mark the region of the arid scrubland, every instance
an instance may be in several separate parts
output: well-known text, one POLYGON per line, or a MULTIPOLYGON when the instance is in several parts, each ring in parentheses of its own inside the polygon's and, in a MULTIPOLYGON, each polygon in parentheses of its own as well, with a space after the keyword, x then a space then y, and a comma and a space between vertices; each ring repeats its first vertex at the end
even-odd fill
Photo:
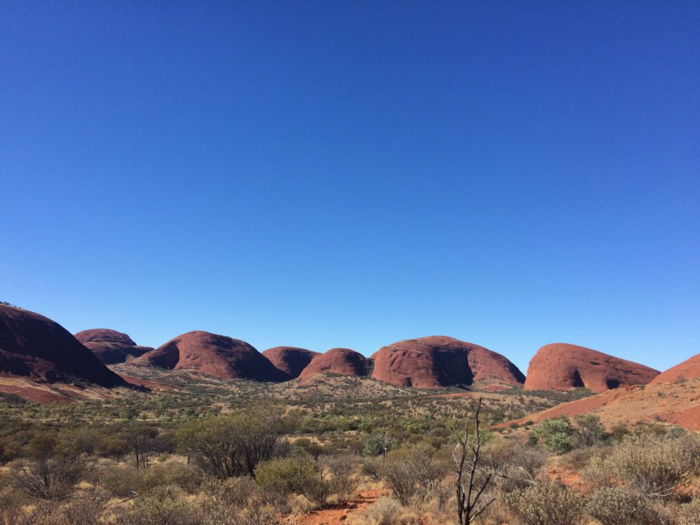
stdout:
POLYGON ((333 523, 366 524, 457 523, 456 463, 459 437, 467 428, 466 467, 473 466, 474 412, 481 398, 481 446, 471 481, 465 468, 463 481, 482 491, 476 508, 482 511, 471 523, 543 525, 586 524, 620 525, 641 523, 684 525, 700 523, 700 436, 663 423, 604 427, 596 416, 553 419, 501 429, 490 428, 492 424, 523 417, 532 412, 589 394, 583 390, 555 393, 527 392, 517 389, 497 393, 452 389, 429 391, 397 387, 366 379, 325 376, 310 384, 265 384, 241 381, 220 381, 181 372, 165 377, 148 376, 165 384, 160 391, 92 401, 40 405, 5 395, 0 402, 0 521, 4 525, 170 524, 175 525, 333 523))

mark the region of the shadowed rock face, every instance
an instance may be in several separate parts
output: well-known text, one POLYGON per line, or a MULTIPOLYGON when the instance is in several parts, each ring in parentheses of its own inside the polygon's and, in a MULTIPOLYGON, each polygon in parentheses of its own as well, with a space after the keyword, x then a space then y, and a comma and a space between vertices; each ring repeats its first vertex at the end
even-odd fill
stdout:
POLYGON ((431 336, 415 339, 404 340, 384 347, 373 355, 374 361, 373 378, 391 384, 424 388, 434 388, 451 385, 468 385, 478 382, 498 383, 509 385, 518 385, 523 383, 524 377, 518 368, 502 355, 477 345, 446 336, 431 336))
POLYGON ((636 385, 649 383, 659 372, 643 365, 611 356, 585 347, 562 343, 556 343, 542 346, 530 362, 525 386, 525 390, 564 390, 579 387, 585 387, 596 393, 626 385, 636 385))
POLYGON ((121 377, 109 370, 93 354, 65 329, 53 321, 36 313, 0 304, 0 374, 24 376, 49 382, 71 382, 77 380, 83 380, 107 387, 122 386, 126 384, 121 377))
POLYGON ((251 345, 243 341, 203 331, 193 331, 181 335, 169 341, 160 347, 132 360, 132 364, 150 365, 162 368, 193 371, 213 376, 222 379, 248 379, 262 381, 280 381, 287 378, 277 368, 251 345))
POLYGON ((111 364, 122 363, 134 357, 137 357, 153 349, 149 347, 138 346, 127 334, 108 329, 90 329, 76 333, 75 337, 105 364, 111 364))
POLYGON ((281 346, 264 350, 262 353, 273 365, 290 379, 298 377, 304 369, 311 361, 314 357, 321 354, 302 348, 281 346))
POLYGON ((316 355, 300 374, 300 379, 305 380, 318 374, 327 373, 359 377, 368 375, 371 361, 361 354, 353 350, 345 348, 335 348, 324 352, 326 353, 316 355))
POLYGON ((651 382, 651 384, 669 383, 678 381, 694 379, 700 377, 700 353, 663 372, 654 378, 651 382))

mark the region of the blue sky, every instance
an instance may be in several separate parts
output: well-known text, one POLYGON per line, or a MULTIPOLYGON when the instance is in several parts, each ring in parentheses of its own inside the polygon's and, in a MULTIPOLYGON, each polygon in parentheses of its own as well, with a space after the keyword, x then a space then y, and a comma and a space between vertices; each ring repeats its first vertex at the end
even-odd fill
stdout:
POLYGON ((452 335, 506 354, 523 369, 539 346, 564 340, 664 369, 700 351, 700 4, 696 2, 371 2, 3 2, 0 11, 0 299, 43 313, 72 331, 104 326, 127 332, 139 343, 156 346, 184 331, 202 329, 245 339, 261 350, 274 345, 297 345, 319 350, 345 345, 367 354, 396 340, 435 334, 452 335))

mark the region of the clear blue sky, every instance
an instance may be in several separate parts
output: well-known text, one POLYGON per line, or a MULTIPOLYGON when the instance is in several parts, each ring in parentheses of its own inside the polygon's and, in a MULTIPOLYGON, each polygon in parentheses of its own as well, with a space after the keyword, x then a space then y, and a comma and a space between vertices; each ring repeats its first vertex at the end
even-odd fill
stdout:
POLYGON ((580 344, 664 369, 700 351, 700 2, 665 2, 261 1, 245 2, 2 2, 0 15, 0 298, 55 319, 71 331, 104 326, 127 332, 140 344, 157 345, 180 333, 198 328, 245 339, 261 350, 274 345, 297 345, 319 350, 345 345, 367 354, 396 340, 434 334, 452 335, 504 353, 524 369, 539 345, 560 341, 580 344))

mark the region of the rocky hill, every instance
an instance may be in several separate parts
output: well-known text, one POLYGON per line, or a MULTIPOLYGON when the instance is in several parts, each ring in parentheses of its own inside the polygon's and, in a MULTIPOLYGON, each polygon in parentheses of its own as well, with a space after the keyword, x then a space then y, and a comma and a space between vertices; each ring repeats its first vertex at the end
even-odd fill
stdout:
POLYGON ((191 331, 174 338, 163 345, 131 361, 135 364, 146 365, 169 369, 185 370, 202 373, 221 379, 248 379, 262 381, 283 381, 287 377, 264 356, 248 343, 225 336, 202 331, 191 331))
POLYGON ((305 380, 316 375, 326 373, 359 377, 366 376, 369 372, 371 361, 361 354, 353 350, 345 348, 333 348, 322 354, 316 355, 300 374, 300 379, 305 380))
POLYGON ((56 322, 36 313, 5 305, 0 305, 0 374, 10 376, 25 376, 36 380, 50 382, 67 382, 84 381, 106 387, 126 385, 122 378, 110 370, 71 334, 56 322))
POLYGON ((564 390, 583 386, 594 392, 599 392, 627 385, 638 385, 648 383, 660 373, 646 366, 619 358, 594 350, 580 346, 563 343, 555 343, 542 346, 530 362, 525 385, 525 390, 564 390))
POLYGON ((153 349, 150 347, 138 346, 127 334, 109 329, 89 329, 76 333, 75 337, 105 364, 113 364, 122 363, 134 357, 137 357, 153 349))
POLYGON ((304 348, 284 346, 277 347, 266 349, 262 353, 273 365, 290 379, 298 377, 304 369, 312 360, 316 356, 321 354, 304 348))
POLYGON ((432 336, 415 339, 404 340, 384 347, 373 355, 374 365, 372 378, 393 384, 423 388, 433 388, 452 385, 470 385, 474 383, 497 383, 514 386, 522 384, 525 378, 518 368, 502 355, 477 345, 446 336, 432 336))

